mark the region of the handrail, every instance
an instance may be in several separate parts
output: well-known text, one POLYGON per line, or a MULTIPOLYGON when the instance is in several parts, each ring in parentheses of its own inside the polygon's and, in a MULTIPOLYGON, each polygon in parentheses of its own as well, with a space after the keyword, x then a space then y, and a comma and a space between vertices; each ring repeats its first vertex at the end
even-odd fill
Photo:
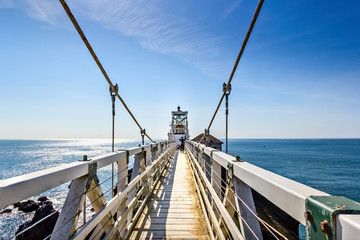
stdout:
MULTIPOLYGON (((3 180, 0 180, 0 210, 10 205, 32 196, 36 195, 70 181, 85 175, 88 174, 88 165, 96 162, 98 168, 102 168, 115 162, 123 159, 127 157, 127 151, 121 150, 115 152, 99 156, 94 158, 89 161, 82 161, 66 164, 51 168, 27 174, 3 180)), ((152 146, 164 144, 163 140, 162 142, 154 143, 147 145, 137 147, 129 148, 129 156, 132 156, 150 148, 152 146)))
POLYGON ((157 160, 153 161, 152 164, 147 167, 146 168, 143 172, 134 179, 120 192, 111 199, 104 207, 101 211, 100 211, 78 231, 72 239, 84 239, 91 231, 100 221, 100 220, 104 218, 108 212, 112 210, 115 206, 119 205, 127 196, 127 194, 132 188, 136 186, 139 181, 143 179, 144 175, 145 177, 157 163, 161 161, 161 160, 168 152, 168 151, 172 149, 170 147, 169 149, 160 156, 159 156, 157 160))
MULTIPOLYGON (((281 209, 300 223, 305 226, 309 221, 304 216, 306 208, 306 204, 308 204, 309 198, 316 198, 317 195, 325 198, 329 197, 332 198, 332 196, 326 193, 289 179, 276 174, 246 162, 240 162, 234 157, 225 153, 199 143, 191 141, 186 141, 186 148, 191 152, 195 152, 199 151, 227 170, 229 165, 232 165, 233 169, 232 173, 234 177, 240 180, 260 194, 281 209)), ((360 218, 359 209, 352 214, 348 211, 343 211, 336 215, 336 219, 332 226, 334 228, 333 233, 335 233, 334 239, 357 239, 360 234, 360 218)), ((195 157, 201 157, 201 154, 195 154, 195 157)), ((200 173, 206 175, 202 169, 200 173)), ((326 207, 320 204, 320 208, 324 208, 326 207)), ((359 202, 354 204, 360 206, 359 202)), ((195 160, 195 164, 199 164, 195 160)), ((320 229, 320 225, 316 227, 320 229)))
POLYGON ((214 149, 198 143, 188 141, 188 144, 193 145, 203 151, 207 156, 211 157, 211 151, 213 160, 226 169, 229 163, 234 165, 234 175, 253 189, 258 192, 298 221, 304 225, 306 224, 304 217, 305 207, 305 202, 306 198, 312 195, 317 196, 329 196, 329 194, 310 187, 266 170, 246 162, 236 162, 236 158, 221 151, 214 151, 214 149))
POLYGON ((199 163, 195 161, 195 157, 194 156, 188 148, 186 147, 187 151, 190 156, 192 165, 195 165, 195 167, 198 171, 200 174, 202 182, 203 180, 209 191, 209 193, 212 197, 214 201, 214 203, 219 210, 220 213, 229 229, 229 230, 234 238, 235 239, 239 239, 244 240, 243 236, 240 232, 236 225, 232 220, 231 217, 227 211, 219 198, 215 197, 216 195, 215 191, 206 177, 204 172, 202 171, 201 170, 199 163))

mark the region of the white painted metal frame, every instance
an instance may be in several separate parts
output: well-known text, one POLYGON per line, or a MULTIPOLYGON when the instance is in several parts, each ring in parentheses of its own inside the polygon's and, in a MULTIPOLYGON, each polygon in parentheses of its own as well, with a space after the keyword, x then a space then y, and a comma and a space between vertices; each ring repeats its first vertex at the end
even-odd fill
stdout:
MULTIPOLYGON (((189 141, 186 142, 188 149, 196 156, 197 151, 203 151, 206 155, 211 157, 211 153, 214 161, 226 169, 229 163, 233 164, 234 172, 234 176, 262 195, 291 216, 303 225, 306 224, 304 216, 305 208, 305 201, 308 196, 329 196, 329 194, 310 187, 287 178, 281 176, 251 164, 246 162, 237 162, 235 157, 232 156, 225 153, 195 142, 189 141)), ((340 214, 337 218, 337 239, 358 239, 360 235, 360 214, 351 215, 347 214, 340 214)))

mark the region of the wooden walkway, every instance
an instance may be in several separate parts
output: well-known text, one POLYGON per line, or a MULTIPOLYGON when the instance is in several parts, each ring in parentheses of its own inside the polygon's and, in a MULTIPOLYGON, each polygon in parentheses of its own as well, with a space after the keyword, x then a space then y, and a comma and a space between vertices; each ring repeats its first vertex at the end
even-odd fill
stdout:
POLYGON ((152 196, 142 214, 129 239, 210 239, 207 229, 205 219, 199 202, 194 183, 185 154, 178 151, 169 166, 163 178, 155 189, 152 196))

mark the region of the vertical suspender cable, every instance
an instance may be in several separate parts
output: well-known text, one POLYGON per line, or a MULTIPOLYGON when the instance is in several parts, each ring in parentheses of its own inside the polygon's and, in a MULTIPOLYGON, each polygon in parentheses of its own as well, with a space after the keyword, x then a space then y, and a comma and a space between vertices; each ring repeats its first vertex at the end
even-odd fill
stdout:
MULTIPOLYGON (((84 43, 87 47, 94 60, 98 66, 111 88, 115 87, 111 81, 102 65, 96 55, 86 37, 80 27, 78 23, 72 13, 65 0, 59 0, 67 14, 82 39, 84 43)), ((116 95, 130 115, 138 127, 142 130, 142 128, 124 101, 118 93, 116 95)), ((150 141, 154 142, 147 133, 145 136, 147 136, 150 141)))
MULTIPOLYGON (((113 89, 110 85, 109 91, 111 96, 112 106, 112 152, 114 152, 114 141, 115 119, 115 105, 116 95, 118 92, 118 85, 116 84, 113 89)), ((111 195, 113 198, 114 194, 114 161, 112 164, 112 191, 111 195)))
POLYGON ((114 152, 114 129, 115 113, 115 105, 116 95, 118 92, 118 85, 116 84, 113 89, 110 86, 109 91, 111 96, 112 104, 112 152, 114 152))
POLYGON ((225 102, 226 108, 225 112, 226 118, 226 153, 228 153, 228 96, 230 95, 226 94, 225 96, 226 100, 226 104, 225 102))
MULTIPOLYGON (((258 17, 259 13, 264 2, 264 0, 260 0, 258 4, 251 22, 246 35, 239 53, 237 58, 230 76, 226 86, 227 89, 231 83, 232 80, 238 65, 243 53, 246 46, 249 38, 252 32, 254 26, 258 17)), ((217 113, 220 106, 224 98, 225 94, 226 93, 223 93, 213 116, 207 129, 208 133, 209 131, 211 126, 217 113)), ((200 142, 201 142, 205 136, 205 133, 200 140, 200 142)))
POLYGON ((227 89, 227 87, 226 83, 223 83, 223 91, 225 94, 225 108, 226 124, 226 153, 228 153, 228 100, 231 90, 231 83, 227 89))

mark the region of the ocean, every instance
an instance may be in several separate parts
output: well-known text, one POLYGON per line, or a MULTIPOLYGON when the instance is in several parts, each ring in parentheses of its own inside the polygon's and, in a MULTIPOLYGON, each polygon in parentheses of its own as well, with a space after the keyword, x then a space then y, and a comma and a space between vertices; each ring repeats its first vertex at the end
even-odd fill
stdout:
POLYGON ((360 203, 360 139, 262 139, 246 140, 234 139, 229 141, 229 154, 234 155, 238 155, 243 159, 248 162, 283 176, 333 195, 338 195, 345 196, 360 203))
MULTIPOLYGON (((360 139, 230 139, 229 144, 229 155, 239 155, 243 160, 273 172, 333 195, 342 195, 360 202, 360 139)), ((76 161, 82 159, 82 155, 88 155, 89 158, 111 152, 111 140, 0 140, 0 180, 76 161)), ((11 214, 0 214, 0 239, 7 239, 13 236, 19 225, 32 218, 32 214, 21 213, 14 209, 11 214)), ((69 183, 48 191, 38 196, 47 195, 56 209, 60 208, 66 196, 69 183)), ((115 149, 122 149, 138 145, 139 142, 120 141, 116 140, 115 149)), ((99 170, 100 182, 104 181, 105 177, 111 174, 111 166, 99 170)), ((107 181, 104 185, 104 189, 111 188, 111 181, 107 181)), ((107 191, 106 198, 110 197, 111 193, 107 191)), ((38 195, 32 199, 36 200, 38 195)))

